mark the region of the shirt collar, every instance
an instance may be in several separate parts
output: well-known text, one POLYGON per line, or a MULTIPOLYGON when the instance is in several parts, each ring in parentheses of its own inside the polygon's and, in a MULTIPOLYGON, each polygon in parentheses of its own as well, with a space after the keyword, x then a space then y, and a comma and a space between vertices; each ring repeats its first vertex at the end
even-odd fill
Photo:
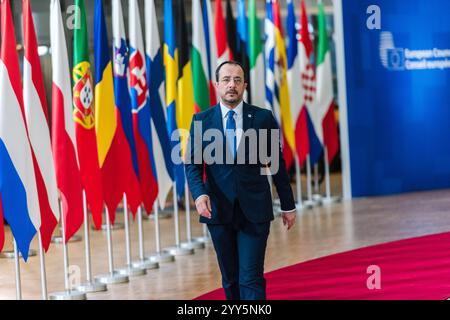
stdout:
POLYGON ((233 109, 231 109, 226 106, 221 102, 220 101, 220 105, 222 116, 222 118, 226 118, 229 111, 232 110, 235 112, 238 117, 241 115, 242 115, 243 109, 243 101, 242 101, 233 109))

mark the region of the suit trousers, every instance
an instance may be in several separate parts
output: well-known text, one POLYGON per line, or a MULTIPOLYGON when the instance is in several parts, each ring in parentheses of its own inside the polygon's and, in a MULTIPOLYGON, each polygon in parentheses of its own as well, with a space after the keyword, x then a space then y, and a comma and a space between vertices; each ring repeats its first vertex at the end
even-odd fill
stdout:
POLYGON ((270 222, 258 223, 253 223, 248 220, 243 213, 236 199, 234 206, 232 223, 226 224, 208 224, 208 227, 216 253, 218 262, 222 276, 222 285, 224 289, 227 300, 266 300, 266 281, 264 277, 264 261, 267 241, 270 229, 270 222))

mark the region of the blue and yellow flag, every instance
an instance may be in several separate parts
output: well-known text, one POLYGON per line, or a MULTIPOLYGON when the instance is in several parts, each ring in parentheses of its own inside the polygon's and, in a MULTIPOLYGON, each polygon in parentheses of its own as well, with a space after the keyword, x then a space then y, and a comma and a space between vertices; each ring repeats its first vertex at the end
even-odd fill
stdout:
MULTIPOLYGON (((166 95, 167 117, 167 123, 169 135, 171 135, 178 130, 177 113, 177 82, 179 75, 179 71, 178 52, 176 40, 175 23, 173 16, 172 0, 164 0, 164 63, 166 74, 166 95)), ((181 163, 173 166, 176 184, 176 189, 178 196, 182 196, 184 192, 184 185, 185 181, 184 172, 184 167, 181 163)), ((176 142, 172 141, 172 148, 176 147, 176 142)))

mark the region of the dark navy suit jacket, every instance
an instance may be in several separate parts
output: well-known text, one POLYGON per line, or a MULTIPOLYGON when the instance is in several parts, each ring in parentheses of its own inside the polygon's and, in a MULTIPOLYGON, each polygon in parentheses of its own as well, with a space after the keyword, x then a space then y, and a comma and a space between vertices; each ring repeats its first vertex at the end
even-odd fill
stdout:
MULTIPOLYGON (((244 157, 244 163, 226 164, 224 159, 222 163, 212 163, 206 164, 202 156, 205 149, 212 141, 204 141, 193 136, 202 134, 209 129, 217 129, 224 133, 221 110, 219 104, 203 112, 195 114, 192 121, 185 168, 188 183, 194 200, 204 194, 209 196, 212 208, 211 219, 200 216, 200 222, 211 224, 224 224, 231 223, 233 218, 234 203, 237 200, 246 218, 253 223, 259 223, 268 222, 274 219, 271 194, 267 176, 261 174, 261 169, 268 164, 257 157, 258 162, 251 161, 262 145, 267 143, 268 156, 270 155, 271 145, 271 129, 276 129, 280 135, 279 129, 271 111, 243 103, 243 135, 237 151, 239 157, 244 157), (254 139, 250 149, 250 139, 245 138, 245 131, 251 129, 268 129, 267 139, 257 135, 257 148, 255 148, 254 139), (201 121, 201 130, 195 128, 194 121, 201 121), (202 159, 201 163, 194 163, 195 159, 202 159), (204 183, 204 172, 207 177, 204 183)), ((278 154, 279 164, 278 172, 272 176, 276 188, 279 196, 282 210, 287 211, 295 209, 295 204, 287 173, 285 167, 285 162, 282 155, 279 139, 275 150, 278 154)), ((223 154, 226 154, 227 143, 223 137, 223 154)))

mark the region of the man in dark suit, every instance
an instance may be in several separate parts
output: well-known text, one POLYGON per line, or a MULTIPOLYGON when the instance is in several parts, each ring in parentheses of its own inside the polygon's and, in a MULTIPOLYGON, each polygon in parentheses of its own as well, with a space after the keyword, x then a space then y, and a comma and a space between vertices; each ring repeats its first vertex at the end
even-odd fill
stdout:
POLYGON ((280 198, 283 222, 289 230, 295 222, 296 212, 293 196, 281 151, 278 127, 271 111, 244 103, 243 96, 247 86, 244 70, 238 62, 228 61, 218 66, 216 73, 216 89, 220 97, 220 103, 211 109, 194 115, 192 122, 185 167, 188 183, 200 217, 200 223, 207 223, 216 252, 222 276, 222 283, 227 300, 262 300, 266 299, 266 283, 264 277, 264 261, 267 239, 269 234, 270 222, 274 219, 271 192, 267 177, 264 172, 271 169, 273 180, 280 198), (203 138, 208 129, 220 133, 215 139, 203 138), (268 157, 260 158, 255 161, 255 155, 261 155, 260 150, 265 150, 268 157), (205 159, 207 150, 212 159, 205 159), (246 134, 252 130, 256 131, 256 135, 246 134), (258 133, 266 131, 266 135, 258 133), (214 142, 216 147, 211 147, 214 142))

